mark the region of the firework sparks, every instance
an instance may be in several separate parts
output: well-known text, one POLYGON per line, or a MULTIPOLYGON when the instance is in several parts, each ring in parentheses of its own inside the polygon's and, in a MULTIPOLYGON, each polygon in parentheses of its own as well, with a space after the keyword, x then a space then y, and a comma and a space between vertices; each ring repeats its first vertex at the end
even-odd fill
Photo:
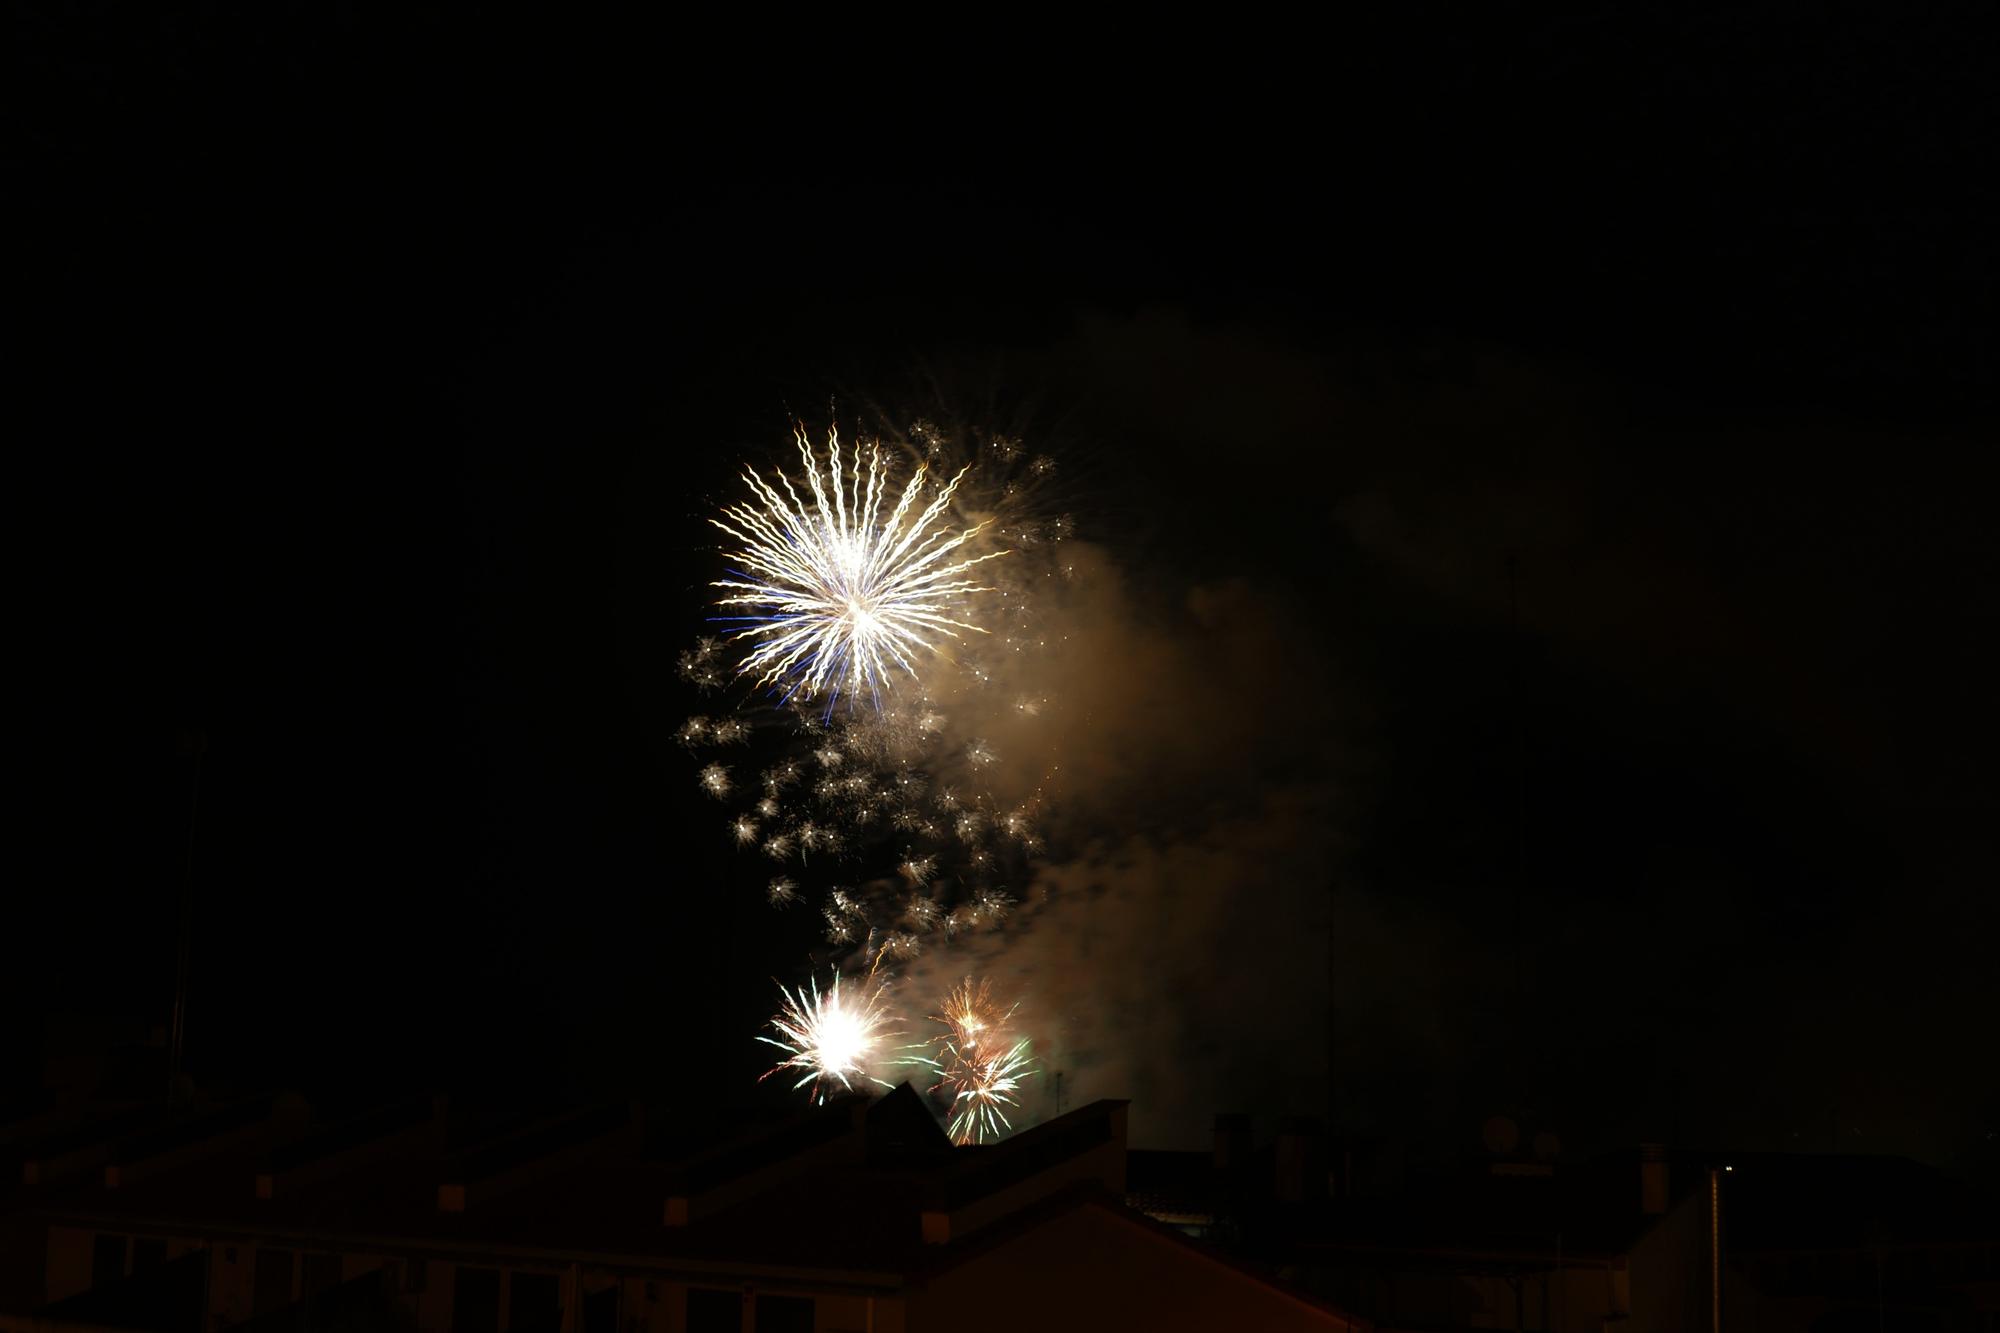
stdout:
POLYGON ((717 582, 726 619, 742 623, 733 636, 751 646, 736 670, 791 697, 825 698, 829 709, 842 697, 877 696, 898 670, 915 680, 914 658, 936 650, 937 637, 961 638, 960 631, 986 632, 962 617, 967 598, 991 590, 967 576, 973 567, 1007 552, 967 555, 964 548, 988 526, 982 523, 953 532, 939 524, 966 469, 941 486, 920 506, 929 466, 920 464, 895 500, 879 445, 852 444, 844 465, 837 433, 830 435, 824 471, 801 427, 795 437, 812 501, 804 503, 782 471, 774 488, 752 468, 744 473, 757 503, 735 503, 711 523, 742 546, 728 553, 739 576, 717 582))
POLYGON ((925 1066, 955 1142, 983 1143, 1011 1131, 1036 1064, 1015 1013, 970 979, 946 997, 936 1037, 893 1038, 895 1007, 892 976, 925 955, 948 955, 984 932, 1004 929, 1015 902, 1002 886, 1026 881, 1046 814, 1040 792, 1024 803, 1010 768, 1044 743, 1055 700, 1023 675, 1022 654, 1041 648, 1031 595, 1057 568, 1069 521, 1032 516, 1024 503, 1050 466, 1010 438, 952 441, 928 423, 915 424, 910 459, 874 441, 812 443, 795 431, 801 471, 745 470, 748 491, 709 521, 727 537, 714 614, 723 632, 680 656, 681 674, 706 694, 737 680, 755 687, 731 715, 705 703, 677 729, 705 793, 723 804, 730 837, 765 873, 752 875, 772 909, 792 909, 797 926, 818 929, 851 976, 780 992, 784 1003, 760 1039, 784 1053, 765 1077, 785 1071, 816 1101, 882 1081, 896 1064, 925 1066), (826 886, 830 871, 858 888, 826 886))
POLYGON ((967 978, 948 994, 934 1020, 947 1030, 936 1042, 941 1056, 934 1063, 941 1073, 937 1087, 951 1094, 948 1131, 955 1142, 965 1144, 984 1142, 1013 1129, 1006 1108, 1018 1108, 1020 1086, 1035 1070, 1028 1039, 1009 1040, 1004 1030, 1015 1009, 1000 1010, 992 995, 988 981, 967 978))
POLYGON ((976 925, 993 925, 1005 919, 1011 910, 1014 901, 1010 895, 1000 890, 988 890, 980 893, 975 899, 973 905, 976 925))
POLYGON ((938 1014, 931 1017, 947 1029, 946 1041, 964 1051, 976 1051, 983 1036, 998 1029, 1012 1013, 1000 1014, 991 994, 990 982, 983 980, 976 982, 967 977, 947 995, 938 1014))
POLYGON ((878 960, 887 959, 907 960, 916 956, 920 951, 921 945, 916 935, 908 932, 891 932, 883 937, 878 954, 878 960))
POLYGON ((850 1091, 858 1080, 889 1086, 868 1071, 882 1059, 883 1045, 894 1037, 884 987, 869 980, 843 994, 840 974, 835 972, 831 986, 821 993, 815 980, 795 991, 779 985, 783 1005, 770 1022, 778 1037, 759 1036, 758 1040, 778 1048, 787 1056, 762 1077, 785 1071, 801 1073, 793 1088, 812 1086, 815 1101, 825 1102, 835 1083, 850 1091))
POLYGON ((955 1143, 964 1144, 981 1143, 1013 1130, 1006 1108, 1019 1106, 1018 1093, 1023 1081, 1033 1073, 1034 1066, 1028 1040, 1023 1038, 994 1055, 972 1058, 946 1044, 944 1070, 940 1085, 953 1095, 948 1132, 955 1143))

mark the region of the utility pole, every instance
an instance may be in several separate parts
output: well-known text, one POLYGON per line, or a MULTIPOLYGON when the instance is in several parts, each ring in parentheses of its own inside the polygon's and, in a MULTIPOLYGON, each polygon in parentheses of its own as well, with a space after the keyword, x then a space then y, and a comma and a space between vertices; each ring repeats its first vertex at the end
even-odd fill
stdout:
POLYGON ((1526 874, 1526 786, 1525 654, 1520 621, 1520 562, 1518 552, 1509 552, 1506 559, 1509 592, 1513 711, 1515 727, 1515 832, 1512 924, 1512 1046, 1517 1110, 1522 1106, 1526 1088, 1523 1064, 1525 1056, 1524 974, 1523 963, 1523 917, 1526 874))
POLYGON ((170 1035, 169 1071, 167 1093, 170 1105, 177 1094, 183 1060, 190 958, 194 863, 202 770, 207 741, 205 734, 197 730, 183 733, 180 753, 192 759, 187 832, 185 841, 177 938, 175 986, 170 1035))
POLYGON ((1330 1148, 1339 1130, 1339 1089, 1338 992, 1339 978, 1337 970, 1338 942, 1335 917, 1338 898, 1338 882, 1329 877, 1326 902, 1327 922, 1326 957, 1326 1023, 1325 1048, 1326 1072, 1326 1131, 1330 1148))

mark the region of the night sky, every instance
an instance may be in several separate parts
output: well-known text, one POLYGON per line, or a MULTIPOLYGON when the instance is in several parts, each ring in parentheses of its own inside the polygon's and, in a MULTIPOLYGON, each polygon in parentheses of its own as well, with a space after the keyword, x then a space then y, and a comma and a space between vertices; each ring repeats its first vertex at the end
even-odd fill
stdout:
POLYGON ((1941 18, 1824 29, 1811 11, 1767 4, 1721 22, 1640 15, 1359 35, 1293 69, 1222 42, 1227 80, 1169 62, 1110 78, 1088 58, 998 85, 946 64, 729 77, 670 35, 500 32, 413 7, 388 30, 303 7, 230 25, 188 10, 141 21, 23 11, 10 140, 16 633, 25 747, 7 922, 11 1077, 31 1078, 51 1012, 167 1013, 191 771, 181 737, 203 732, 189 1064, 201 1083, 291 1082, 328 1096, 402 1083, 749 1100, 770 979, 798 979, 808 941, 775 927, 671 734, 700 703, 675 676, 716 560, 703 526, 740 464, 784 448, 790 416, 958 414, 1056 452, 1080 539, 1105 560, 1156 706, 1122 723, 1127 769, 1080 806, 1055 870, 1116 907, 1116 945, 1067 964, 1052 924, 1022 931, 1023 956, 1074 969, 1073 1003, 1119 968, 1130 1011, 1079 1022, 1068 1056, 1087 1095, 1133 1096, 1139 1137, 1198 1145, 1213 1111, 1316 1112, 1347 1130, 1470 1144, 1493 1113, 1585 1148, 1651 1137, 1992 1161, 1999 1113, 1993 769, 1995 162, 1980 33, 1941 18))

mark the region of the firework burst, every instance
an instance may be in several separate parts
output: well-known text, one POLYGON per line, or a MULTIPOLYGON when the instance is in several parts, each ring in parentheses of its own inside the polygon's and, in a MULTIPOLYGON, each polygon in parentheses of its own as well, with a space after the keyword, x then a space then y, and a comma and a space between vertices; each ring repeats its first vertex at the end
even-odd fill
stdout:
POLYGON ((1024 1028, 981 982, 956 987, 920 1037, 895 1035, 925 1010, 900 1011, 891 975, 1005 927, 1014 902, 1004 886, 1030 883, 1048 818, 1039 787, 1030 798, 1020 768, 1053 741, 1057 700, 1033 674, 1045 582, 1055 576, 1068 525, 1040 514, 1049 464, 1023 452, 1018 441, 971 434, 956 441, 921 421, 897 444, 828 440, 817 448, 796 428, 798 467, 745 469, 746 492, 708 521, 725 536, 714 615, 721 632, 680 655, 680 674, 706 696, 736 684, 737 700, 686 719, 676 738, 695 754, 698 787, 724 807, 729 837, 762 872, 749 872, 770 907, 790 912, 786 929, 820 932, 819 967, 783 1000, 761 1040, 784 1053, 764 1077, 785 1072, 815 1101, 897 1077, 896 1065, 927 1069, 930 1095, 958 1143, 983 1143, 1009 1132, 1020 1117, 1022 1083, 1036 1071, 1024 1028), (828 964, 836 967, 828 990, 816 985, 828 964))
POLYGON ((1007 1108, 1018 1108, 1020 1087, 1035 1069, 1028 1039, 1010 1040, 1004 1031, 1015 1011, 1012 1006, 1003 1012, 993 998, 989 982, 968 978, 950 991, 933 1020, 946 1030, 935 1042, 940 1054, 932 1063, 941 1073, 933 1091, 942 1090, 950 1096, 948 1133, 959 1144, 982 1143, 1013 1129, 1007 1108))
POLYGON ((884 986, 870 979, 842 994, 841 977, 836 970, 831 986, 821 993, 815 980, 793 991, 780 985, 781 1009, 769 1022, 779 1036, 757 1038, 785 1053, 786 1057, 763 1076, 796 1070, 800 1075, 793 1088, 812 1086, 814 1100, 824 1103, 836 1082, 843 1090, 852 1090, 858 1080, 890 1086, 868 1072, 883 1059, 884 1045, 896 1036, 884 986))
POLYGON ((983 1143, 1013 1130, 1008 1108, 1018 1109, 1020 1084, 1035 1071, 1028 1039, 1022 1038, 1004 1048, 980 1055, 961 1051, 945 1041, 939 1086, 951 1094, 948 1133, 957 1144, 983 1143))
POLYGON ((965 468, 924 498, 928 465, 920 463, 896 499, 879 444, 852 444, 844 464, 837 432, 830 433, 824 470, 801 428, 794 431, 811 503, 802 501, 788 476, 777 471, 775 488, 752 468, 744 473, 756 502, 730 505, 712 524, 741 545, 728 553, 738 576, 717 582, 725 620, 738 623, 733 636, 749 647, 736 671, 789 697, 824 698, 829 711, 843 695, 851 702, 864 694, 877 701, 897 671, 916 679, 914 659, 936 651, 938 637, 960 638, 960 631, 986 632, 962 617, 965 600, 989 589, 967 576, 974 566, 1008 552, 966 555, 966 546, 986 528, 985 522, 953 531, 941 524, 965 468))
POLYGON ((976 1051, 984 1038, 990 1038, 1012 1014, 1012 1008, 1002 1014, 992 996, 990 983, 983 979, 976 982, 968 977, 947 994, 938 1013, 931 1018, 946 1028, 945 1041, 966 1052, 976 1051))

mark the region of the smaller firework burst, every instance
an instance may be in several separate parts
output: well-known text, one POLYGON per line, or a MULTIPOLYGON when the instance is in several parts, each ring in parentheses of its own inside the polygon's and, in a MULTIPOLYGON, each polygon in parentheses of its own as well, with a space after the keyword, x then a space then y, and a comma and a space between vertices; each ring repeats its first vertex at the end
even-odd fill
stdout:
POLYGON ((757 1040, 776 1047, 787 1056, 762 1077, 785 1071, 799 1072, 794 1089, 811 1087, 814 1100, 823 1103, 836 1085, 850 1091, 858 1081, 889 1086, 869 1071, 884 1059, 884 1047, 894 1037, 885 988, 872 980, 858 982, 843 993, 841 976, 836 970, 831 986, 823 993, 812 979, 807 987, 790 990, 780 984, 781 1008, 769 1023, 779 1036, 760 1036, 757 1040))
POLYGON ((698 779, 699 785, 712 796, 718 799, 726 798, 731 789, 731 784, 728 769, 724 765, 710 763, 701 770, 698 779))
POLYGON ((948 1131, 954 1142, 963 1145, 986 1142, 1013 1130, 1006 1108, 1018 1108, 1020 1086, 1035 1070, 1029 1042, 1025 1037, 990 1055, 968 1055, 945 1043, 940 1084, 952 1097, 948 1131))
POLYGON ((739 845, 748 845, 756 842, 759 836, 759 828, 755 821, 747 817, 740 816, 733 821, 731 827, 733 837, 739 845))
POLYGON ((723 661, 719 639, 704 637, 697 642, 694 648, 681 654, 678 663, 680 675, 703 690, 710 690, 721 686, 729 676, 723 661))
POLYGON ((982 1143, 1012 1130, 1008 1108, 1018 1108, 1020 1087, 1035 1071, 1029 1041, 1013 1038, 1006 1030, 1016 1009, 1000 1009, 986 980, 966 979, 951 990, 932 1019, 946 1030, 934 1042, 939 1054, 931 1063, 941 1072, 932 1092, 943 1090, 950 1097, 948 1133, 959 1144, 982 1143))
POLYGON ((983 1038, 996 1031, 1013 1013, 1012 1008, 1002 1015, 992 995, 990 983, 983 978, 975 982, 969 976, 947 994, 939 1011, 931 1019, 947 1028, 946 1040, 965 1052, 976 1051, 983 1038))
POLYGON ((974 924, 985 926, 996 925, 1007 917, 1014 904, 1013 898, 1002 890, 984 890, 973 901, 974 924))
POLYGON ((782 907, 798 901, 800 896, 797 884, 787 877, 780 876, 771 880, 767 888, 767 899, 773 907, 782 907))

